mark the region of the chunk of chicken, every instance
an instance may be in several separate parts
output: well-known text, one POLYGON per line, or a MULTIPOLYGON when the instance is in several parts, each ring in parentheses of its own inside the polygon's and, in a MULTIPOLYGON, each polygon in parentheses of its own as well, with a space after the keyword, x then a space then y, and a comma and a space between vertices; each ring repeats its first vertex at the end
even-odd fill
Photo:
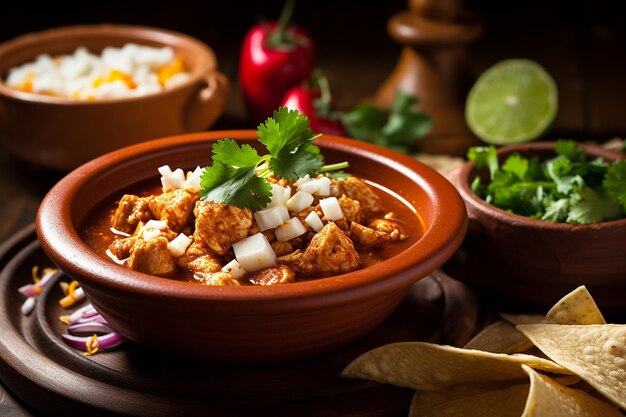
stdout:
POLYGON ((276 241, 272 243, 271 242, 271 246, 276 255, 277 256, 281 256, 293 252, 294 248, 291 242, 289 241, 280 242, 282 241, 276 241))
POLYGON ((254 285, 273 285, 291 282, 295 282, 295 273, 288 265, 279 265, 279 266, 267 268, 256 273, 255 273, 249 277, 249 281, 254 285))
POLYGON ((374 246, 380 243, 380 239, 375 230, 367 227, 353 221, 350 226, 350 232, 351 238, 354 243, 362 247, 369 247, 374 246))
POLYGON ((137 237, 134 236, 126 238, 118 239, 111 243, 108 248, 111 253, 119 260, 127 259, 130 255, 130 251, 135 244, 137 240, 137 237))
POLYGON ((174 258, 170 253, 167 247, 168 243, 167 237, 159 236, 148 240, 138 239, 132 247, 130 251, 130 257, 128 261, 128 267, 134 270, 155 275, 165 275, 173 273, 176 268, 174 258))
POLYGON ((111 227, 119 231, 129 234, 133 234, 136 228, 139 223, 144 223, 151 219, 151 215, 149 207, 149 198, 141 198, 135 195, 126 194, 121 199, 116 210, 111 219, 111 227))
POLYGON ((326 225, 322 230, 315 235, 308 246, 305 251, 298 250, 291 254, 278 258, 277 263, 288 265, 297 273, 309 274, 316 273, 345 273, 359 268, 360 264, 360 258, 354 247, 352 242, 337 225, 331 222, 326 225))
POLYGON ((377 231, 380 235, 385 235, 387 240, 392 242, 405 240, 408 236, 398 222, 389 219, 381 218, 372 221, 369 225, 369 227, 377 231))
POLYGON ((185 189, 177 189, 152 197, 149 201, 149 208, 154 218, 167 221, 168 226, 173 230, 180 231, 186 227, 191 223, 194 206, 199 197, 198 193, 185 189))
POLYGON ((338 202, 344 215, 345 219, 349 222, 355 222, 359 223, 362 222, 363 215, 361 210, 361 206, 359 201, 349 198, 344 195, 338 199, 338 202))
POLYGON ((196 217, 195 228, 196 226, 195 235, 203 241, 206 246, 218 255, 225 255, 230 249, 232 244, 247 237, 249 231, 253 224, 251 211, 248 209, 243 209, 230 205, 207 201, 198 201, 194 210, 196 217))
POLYGON ((380 198, 371 187, 361 180, 355 177, 351 177, 337 183, 343 193, 348 197, 359 202, 360 204, 363 215, 366 219, 373 214, 380 212, 383 207, 382 202, 380 198))
POLYGON ((199 281, 202 285, 218 286, 235 285, 240 285, 239 281, 237 281, 229 272, 219 271, 217 272, 205 273, 201 273, 194 275, 195 279, 199 281))
POLYGON ((211 273, 221 271, 222 266, 219 258, 214 254, 200 241, 194 240, 185 253, 176 260, 178 264, 181 268, 193 273, 194 277, 199 276, 204 276, 211 273))

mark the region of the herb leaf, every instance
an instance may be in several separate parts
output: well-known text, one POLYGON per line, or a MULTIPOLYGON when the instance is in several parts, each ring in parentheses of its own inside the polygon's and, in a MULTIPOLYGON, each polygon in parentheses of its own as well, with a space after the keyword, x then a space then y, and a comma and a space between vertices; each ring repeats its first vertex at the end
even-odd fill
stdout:
POLYGON ((273 116, 258 126, 259 141, 266 146, 271 155, 270 163, 270 169, 278 176, 289 179, 296 179, 308 174, 313 175, 319 171, 323 164, 323 158, 318 147, 310 143, 317 137, 309 127, 309 121, 307 117, 297 111, 282 107, 273 112, 273 116))
POLYGON ((576 223, 586 224, 618 219, 623 216, 623 211, 621 206, 616 200, 604 196, 588 187, 582 187, 581 190, 570 199, 570 209, 566 221, 576 223))
POLYGON ((480 147, 471 148, 467 157, 475 162, 477 169, 489 169, 491 180, 484 185, 479 174, 473 181, 471 185, 473 191, 487 202, 510 212, 547 221, 587 224, 617 219, 626 216, 626 160, 610 164, 600 158, 589 161, 587 153, 572 140, 560 140, 555 145, 556 156, 541 162, 535 157, 529 159, 517 154, 510 155, 502 166, 498 166, 497 156, 494 148, 480 147))
POLYGON ((603 186, 606 190, 607 194, 618 200, 623 206, 626 212, 626 160, 623 160, 608 167, 605 178, 603 182, 603 186))
POLYGON ((396 94, 388 115, 382 110, 370 104, 363 104, 350 111, 343 114, 342 123, 351 137, 393 149, 400 152, 409 153, 413 144, 425 136, 430 130, 432 126, 432 117, 417 109, 418 99, 414 96, 398 90, 396 94))
POLYGON ((478 171, 486 167, 488 167, 491 179, 493 179, 496 173, 499 169, 498 157, 494 146, 487 147, 473 147, 469 149, 468 154, 468 160, 473 161, 478 171))

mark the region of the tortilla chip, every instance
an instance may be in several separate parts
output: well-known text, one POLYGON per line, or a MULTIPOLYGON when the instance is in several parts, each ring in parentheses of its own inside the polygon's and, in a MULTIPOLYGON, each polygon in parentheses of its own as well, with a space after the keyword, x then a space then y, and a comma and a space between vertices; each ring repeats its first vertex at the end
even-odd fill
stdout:
MULTIPOLYGON (((607 324, 597 305, 591 295, 585 286, 580 286, 565 296, 547 313, 546 318, 548 322, 567 325, 574 325, 607 324)), ((517 323, 520 324, 527 324, 525 323, 517 323)))
POLYGON ((544 324, 529 324, 516 327, 524 334, 551 359, 575 373, 610 400, 621 407, 626 409, 626 325, 566 325, 544 324))
MULTIPOLYGON (((564 325, 573 324, 589 325, 594 324, 606 324, 605 320, 592 297, 585 286, 580 286, 557 302, 550 310, 546 316, 522 314, 518 315, 502 313, 502 318, 513 325, 524 324, 555 323, 564 325)), ((512 353, 528 351, 533 345, 529 340, 519 333, 517 334, 510 328, 499 321, 486 328, 472 339, 464 347, 499 353, 512 353)))
POLYGON ((530 314, 515 314, 501 313, 500 316, 505 320, 510 323, 514 325, 523 324, 528 324, 545 323, 546 319, 544 315, 530 314))
POLYGON ((522 352, 532 347, 532 343, 521 333, 516 329, 514 325, 504 320, 500 320, 488 326, 470 340, 463 348, 470 349, 480 350, 488 352, 508 354, 522 352))
POLYGON ((561 385, 546 376, 540 374, 529 367, 523 365, 523 369, 527 372, 530 378, 530 390, 522 417, 623 417, 623 415, 615 408, 608 404, 597 399, 582 391, 561 385))
POLYGON ((526 384, 516 385, 508 388, 477 393, 473 395, 462 395, 454 398, 455 393, 447 392, 450 400, 445 400, 429 407, 424 407, 419 395, 424 396, 433 395, 441 393, 416 393, 409 413, 409 417, 419 417, 423 416, 434 417, 442 416, 443 417, 482 417, 487 416, 510 417, 519 417, 523 411, 530 385, 526 384))
POLYGON ((365 353, 353 361, 342 371, 341 376, 366 379, 425 391, 449 388, 455 385, 472 382, 501 381, 515 380, 525 376, 520 364, 526 364, 534 368, 550 372, 572 374, 568 370, 549 360, 521 354, 511 355, 497 354, 475 350, 470 350, 421 342, 405 342, 386 345, 365 353))

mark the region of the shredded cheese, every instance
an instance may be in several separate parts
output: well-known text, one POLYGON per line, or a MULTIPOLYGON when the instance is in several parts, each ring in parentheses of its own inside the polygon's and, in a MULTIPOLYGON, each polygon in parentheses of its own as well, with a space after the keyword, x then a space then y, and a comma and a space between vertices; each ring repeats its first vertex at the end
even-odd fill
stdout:
POLYGON ((83 291, 78 288, 79 283, 75 280, 68 285, 67 290, 67 295, 59 301, 60 307, 67 308, 74 304, 77 301, 84 297, 83 291))
POLYGON ((91 356, 98 352, 99 348, 99 343, 98 338, 96 334, 93 334, 91 338, 86 342, 86 351, 82 354, 86 356, 91 356))

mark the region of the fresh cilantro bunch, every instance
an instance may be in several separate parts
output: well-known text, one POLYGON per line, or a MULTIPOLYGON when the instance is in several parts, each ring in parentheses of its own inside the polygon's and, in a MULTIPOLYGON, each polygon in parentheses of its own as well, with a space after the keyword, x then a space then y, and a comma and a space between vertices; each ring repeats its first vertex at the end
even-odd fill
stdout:
POLYGON ((282 107, 273 112, 273 116, 258 126, 257 133, 260 141, 268 150, 268 154, 260 155, 249 144, 239 145, 232 139, 219 140, 212 147, 212 165, 205 167, 201 180, 200 194, 202 199, 229 204, 242 208, 248 208, 254 211, 261 209, 270 202, 272 194, 271 184, 265 179, 271 175, 293 180, 308 175, 313 176, 320 172, 346 168, 347 162, 324 166, 324 159, 319 148, 311 143, 318 137, 311 129, 308 118, 297 111, 282 107))
POLYGON ((589 160, 586 152, 572 140, 558 140, 555 145, 556 156, 541 162, 537 157, 525 158, 518 154, 510 155, 500 167, 495 147, 474 147, 469 150, 468 158, 474 162, 478 170, 488 170, 489 182, 483 183, 479 174, 470 185, 475 193, 489 203, 513 213, 547 221, 587 224, 617 219, 626 217, 626 161, 621 161, 610 164, 600 158, 589 160))
POLYGON ((410 152, 412 145, 422 138, 430 131, 432 124, 432 117, 417 109, 418 99, 414 96, 398 90, 388 115, 376 106, 369 104, 363 104, 350 111, 343 114, 341 120, 350 137, 369 142, 401 152, 406 153, 410 152))

